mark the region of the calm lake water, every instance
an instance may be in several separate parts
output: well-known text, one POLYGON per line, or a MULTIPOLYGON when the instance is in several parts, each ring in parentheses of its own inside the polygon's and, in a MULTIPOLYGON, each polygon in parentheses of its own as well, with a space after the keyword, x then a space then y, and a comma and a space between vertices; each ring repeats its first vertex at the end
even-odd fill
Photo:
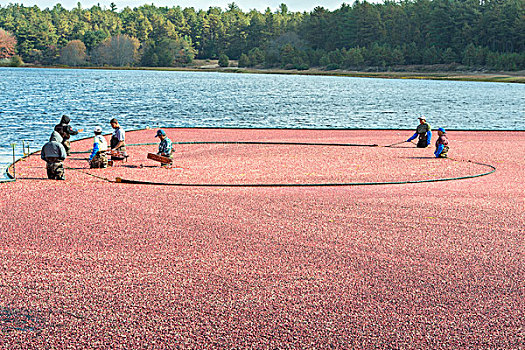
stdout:
POLYGON ((11 143, 16 143, 17 157, 22 153, 22 140, 30 140, 30 147, 34 150, 42 146, 63 114, 70 115, 74 128, 87 130, 76 138, 90 136, 93 126, 101 125, 107 133, 111 131, 108 122, 113 117, 117 117, 125 130, 148 127, 230 127, 253 128, 343 128, 385 129, 416 128, 418 115, 425 115, 432 126, 452 129, 525 130, 525 87, 521 84, 382 79, 314 76, 235 74, 204 72, 127 71, 93 70, 0 68, 0 164, 11 160, 11 143))

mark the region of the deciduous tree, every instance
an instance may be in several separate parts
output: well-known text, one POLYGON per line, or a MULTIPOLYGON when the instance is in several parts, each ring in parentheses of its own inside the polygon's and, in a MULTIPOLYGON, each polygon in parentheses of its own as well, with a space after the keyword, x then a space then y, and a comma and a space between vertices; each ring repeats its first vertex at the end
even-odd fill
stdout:
POLYGON ((132 66, 139 61, 138 50, 140 44, 138 40, 127 35, 116 35, 105 40, 96 48, 92 54, 92 59, 96 64, 115 66, 132 66))
POLYGON ((1 28, 0 29, 0 59, 4 59, 12 57, 15 53, 16 39, 13 35, 1 28))
POLYGON ((84 43, 79 40, 73 40, 68 43, 60 52, 60 63, 70 66, 80 66, 85 64, 87 59, 86 50, 84 43))

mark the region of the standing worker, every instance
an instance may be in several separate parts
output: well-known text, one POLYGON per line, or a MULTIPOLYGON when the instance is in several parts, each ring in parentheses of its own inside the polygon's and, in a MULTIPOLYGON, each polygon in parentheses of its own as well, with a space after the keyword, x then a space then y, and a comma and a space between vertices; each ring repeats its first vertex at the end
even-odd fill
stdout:
POLYGON ((71 147, 70 142, 69 140, 71 135, 76 135, 80 132, 79 131, 74 129, 69 125, 70 121, 70 119, 67 115, 63 115, 61 119, 60 123, 55 126, 54 130, 62 134, 63 135, 63 139, 62 143, 66 151, 67 156, 71 155, 70 151, 71 147))
POLYGON ((117 119, 113 118, 110 122, 111 125, 114 130, 111 138, 110 143, 111 150, 119 153, 118 157, 112 154, 111 159, 114 160, 122 160, 127 157, 125 143, 125 132, 120 126, 117 119))
MULTIPOLYGON (((161 141, 159 145, 159 149, 157 154, 166 157, 170 159, 173 159, 172 151, 172 142, 167 136, 164 130, 160 129, 159 129, 155 137, 159 137, 161 141)), ((170 164, 166 163, 161 163, 161 166, 167 166, 170 164)))
POLYGON ((66 151, 62 143, 63 141, 63 134, 56 131, 53 131, 49 141, 43 147, 41 151, 41 159, 45 160, 47 164, 46 166, 48 179, 65 180, 65 176, 64 172, 63 161, 66 159, 67 155, 66 151))
POLYGON ((102 135, 102 127, 98 126, 94 128, 94 135, 95 133, 93 148, 92 152, 88 160, 91 168, 107 168, 108 164, 107 153, 108 145, 106 139, 102 135))
POLYGON ((439 136, 435 143, 436 147, 434 154, 437 158, 447 158, 449 149, 448 143, 448 139, 444 128, 439 128, 438 130, 438 134, 439 136))
POLYGON ((417 137, 419 137, 417 145, 418 148, 425 148, 429 146, 427 145, 430 145, 432 133, 431 134, 431 129, 430 125, 426 122, 426 120, 424 116, 422 116, 418 118, 420 123, 417 127, 415 133, 405 142, 409 142, 411 141, 417 137))

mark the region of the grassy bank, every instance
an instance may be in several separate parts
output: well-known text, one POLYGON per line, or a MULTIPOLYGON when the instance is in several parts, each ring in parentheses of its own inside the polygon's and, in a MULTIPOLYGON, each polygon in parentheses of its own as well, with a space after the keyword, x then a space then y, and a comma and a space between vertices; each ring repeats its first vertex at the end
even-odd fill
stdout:
POLYGON ((166 71, 188 71, 233 73, 254 74, 275 74, 298 75, 334 76, 349 77, 377 78, 396 79, 415 79, 438 80, 463 81, 492 82, 517 83, 525 83, 525 71, 511 72, 490 72, 468 71, 445 71, 433 70, 432 67, 414 67, 413 71, 410 71, 411 67, 404 67, 403 69, 408 71, 376 71, 324 70, 317 68, 313 68, 306 70, 289 70, 273 68, 240 68, 235 66, 227 67, 219 67, 216 61, 196 61, 193 66, 181 67, 95 67, 91 66, 83 67, 51 66, 24 65, 24 67, 51 68, 99 69, 112 70, 143 70, 166 71))

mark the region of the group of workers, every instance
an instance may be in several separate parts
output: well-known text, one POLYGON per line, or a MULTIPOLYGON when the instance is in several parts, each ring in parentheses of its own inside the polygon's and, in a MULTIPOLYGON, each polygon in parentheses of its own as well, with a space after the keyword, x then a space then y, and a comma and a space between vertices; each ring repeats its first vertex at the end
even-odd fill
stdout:
MULTIPOLYGON (((60 180, 65 180, 64 166, 63 163, 67 156, 71 156, 71 147, 69 139, 71 135, 77 135, 81 130, 75 130, 69 124, 71 120, 67 115, 63 115, 59 124, 55 126, 49 141, 45 143, 41 151, 41 157, 46 163, 47 175, 49 179, 60 180)), ((125 139, 125 131, 121 128, 117 119, 114 118, 109 121, 113 131, 108 147, 107 139, 102 135, 103 131, 102 127, 98 126, 94 127, 94 143, 88 161, 90 168, 107 168, 113 161, 127 159, 125 139), (111 163, 108 159, 108 152, 111 156, 111 163)), ((172 151, 172 143, 163 130, 158 130, 156 136, 160 138, 159 150, 158 154, 173 160, 172 151)), ((168 166, 168 163, 162 163, 161 166, 168 166)))
POLYGON ((109 163, 107 156, 109 150, 111 157, 111 161, 120 160, 127 158, 125 139, 125 131, 121 128, 117 119, 114 118, 110 120, 110 124, 113 130, 109 146, 105 138, 102 134, 103 130, 101 126, 96 126, 93 131, 95 136, 92 150, 88 160, 90 168, 107 168, 109 163))
MULTIPOLYGON (((432 133, 430 125, 427 122, 425 116, 418 117, 420 123, 417 127, 415 133, 405 142, 410 142, 417 137, 418 141, 416 145, 419 148, 425 148, 429 146, 431 142, 432 133)), ((435 146, 436 148, 434 153, 435 157, 440 158, 447 158, 449 149, 447 136, 446 132, 444 128, 441 127, 437 129, 439 138, 436 141, 435 146)))
MULTIPOLYGON (((41 158, 46 161, 47 175, 49 179, 65 180, 63 162, 70 153, 71 146, 69 140, 71 135, 76 135, 80 131, 73 129, 69 124, 71 119, 67 116, 63 115, 60 123, 55 126, 49 141, 43 147, 41 153, 41 158)), ((127 159, 125 139, 125 131, 121 128, 117 119, 114 118, 109 121, 113 131, 109 146, 105 138, 102 134, 103 130, 99 125, 94 128, 94 139, 93 148, 88 159, 90 168, 106 168, 110 163, 107 157, 108 151, 111 156, 111 161, 127 159)), ((427 122, 425 116, 418 117, 420 123, 417 127, 415 133, 405 142, 410 142, 418 137, 417 148, 425 148, 430 145, 432 134, 430 125, 427 122)), ((159 129, 155 136, 161 140, 157 154, 172 160, 173 156, 172 142, 167 136, 165 130, 159 129)), ((444 128, 437 128, 439 136, 435 144, 436 148, 434 154, 438 158, 446 158, 449 150, 447 134, 444 128)), ((170 164, 161 162, 161 166, 167 166, 170 164)))

